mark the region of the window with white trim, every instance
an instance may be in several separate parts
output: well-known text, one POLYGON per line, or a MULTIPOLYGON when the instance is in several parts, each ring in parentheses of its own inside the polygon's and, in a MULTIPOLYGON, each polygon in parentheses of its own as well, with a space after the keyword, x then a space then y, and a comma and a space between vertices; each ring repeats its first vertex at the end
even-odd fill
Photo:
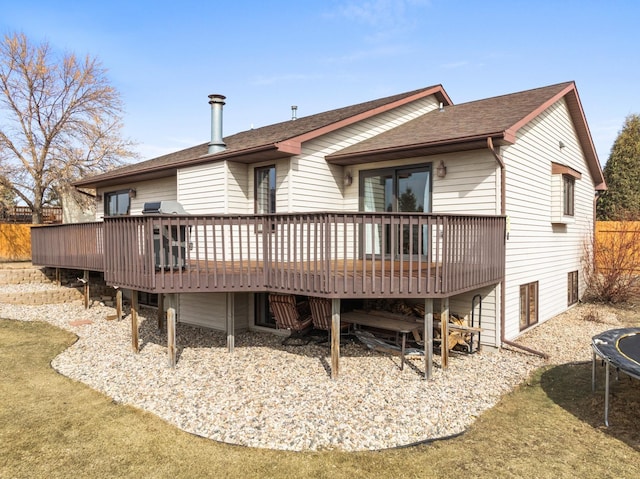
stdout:
POLYGON ((575 196, 576 180, 581 180, 581 173, 567 166, 556 163, 552 163, 551 188, 551 204, 552 208, 551 215, 551 219, 552 223, 570 224, 574 222, 575 210, 575 196))
POLYGON ((563 215, 573 217, 575 209, 575 178, 569 175, 562 175, 563 183, 563 215))

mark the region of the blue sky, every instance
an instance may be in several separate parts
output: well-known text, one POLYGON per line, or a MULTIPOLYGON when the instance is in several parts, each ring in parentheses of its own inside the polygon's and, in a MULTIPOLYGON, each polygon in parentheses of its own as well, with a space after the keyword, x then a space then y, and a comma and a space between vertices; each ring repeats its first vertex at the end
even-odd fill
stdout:
POLYGON ((571 80, 575 80, 600 161, 604 164, 627 115, 640 112, 640 61, 638 57, 640 1, 549 0, 527 1, 418 0, 192 1, 113 0, 106 2, 59 0, 0 0, 0 33, 22 32, 35 41, 47 41, 57 50, 97 56, 108 70, 109 80, 121 93, 126 106, 124 134, 138 143, 137 150, 144 159, 208 141, 210 129, 209 93, 220 93, 227 97, 224 113, 224 135, 289 119, 292 105, 298 105, 298 117, 440 83, 456 104, 571 80))

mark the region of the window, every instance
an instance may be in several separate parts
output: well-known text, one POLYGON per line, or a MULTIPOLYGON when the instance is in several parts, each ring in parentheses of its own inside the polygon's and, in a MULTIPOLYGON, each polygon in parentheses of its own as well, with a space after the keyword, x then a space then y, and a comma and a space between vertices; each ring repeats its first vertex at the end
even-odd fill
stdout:
MULTIPOLYGON (((407 167, 360 171, 360 211, 369 212, 431 212, 431 164, 407 167)), ((401 230, 392 232, 389 225, 367 225, 364 241, 367 254, 424 254, 427 250, 427 238, 426 231, 422 232, 422 244, 420 244, 420 235, 418 229, 404 225, 401 230), (393 243, 397 251, 391 251, 393 243)))
POLYGON ((254 314, 255 319, 254 321, 256 326, 271 328, 276 329, 276 323, 273 315, 270 309, 268 298, 268 293, 258 293, 254 295, 255 301, 255 305, 254 314))
POLYGON ((568 216, 574 216, 574 200, 575 178, 571 176, 567 175, 563 175, 563 215, 568 216))
POLYGON ((520 286, 520 329, 521 331, 529 327, 538 322, 538 282, 533 282, 531 283, 520 286))
POLYGON ((138 298, 139 304, 144 305, 155 307, 158 307, 158 294, 150 293, 139 291, 138 294, 138 298))
POLYGON ((275 196, 276 190, 276 170, 274 165, 254 169, 255 170, 255 186, 254 190, 255 206, 255 214, 272 214, 276 212, 275 196))
POLYGON ((105 207, 104 216, 121 216, 130 214, 130 190, 122 190, 124 191, 119 191, 107 193, 104 196, 104 205, 105 207))
POLYGON ((579 289, 578 280, 578 271, 568 272, 568 306, 578 303, 578 293, 579 289))
POLYGON ((581 180, 581 173, 568 166, 556 163, 552 163, 551 174, 552 223, 569 224, 574 223, 575 207, 575 192, 576 180, 581 180))

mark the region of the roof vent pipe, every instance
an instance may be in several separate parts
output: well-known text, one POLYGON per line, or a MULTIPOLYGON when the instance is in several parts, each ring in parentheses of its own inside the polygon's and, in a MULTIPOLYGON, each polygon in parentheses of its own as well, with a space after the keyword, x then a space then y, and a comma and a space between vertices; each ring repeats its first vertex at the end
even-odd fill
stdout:
POLYGON ((292 117, 291 118, 292 121, 297 119, 297 108, 299 108, 295 105, 292 105, 291 108, 292 117))
POLYGON ((210 100, 209 103, 211 106, 211 140, 208 146, 208 153, 210 154, 222 151, 226 149, 226 145, 223 140, 222 131, 222 108, 225 103, 224 101, 226 97, 218 94, 212 94, 208 96, 210 100))

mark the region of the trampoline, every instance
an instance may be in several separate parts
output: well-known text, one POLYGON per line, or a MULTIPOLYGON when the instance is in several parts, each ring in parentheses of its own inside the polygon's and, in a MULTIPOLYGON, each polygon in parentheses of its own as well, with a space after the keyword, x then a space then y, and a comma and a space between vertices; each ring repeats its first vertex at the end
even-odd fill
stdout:
POLYGON ((640 379, 640 328, 620 328, 606 331, 592 338, 593 359, 592 364, 592 391, 595 392, 596 374, 596 365, 597 357, 600 357, 605 363, 605 402, 604 421, 606 426, 609 427, 608 418, 610 368, 611 366, 633 378, 640 379))

